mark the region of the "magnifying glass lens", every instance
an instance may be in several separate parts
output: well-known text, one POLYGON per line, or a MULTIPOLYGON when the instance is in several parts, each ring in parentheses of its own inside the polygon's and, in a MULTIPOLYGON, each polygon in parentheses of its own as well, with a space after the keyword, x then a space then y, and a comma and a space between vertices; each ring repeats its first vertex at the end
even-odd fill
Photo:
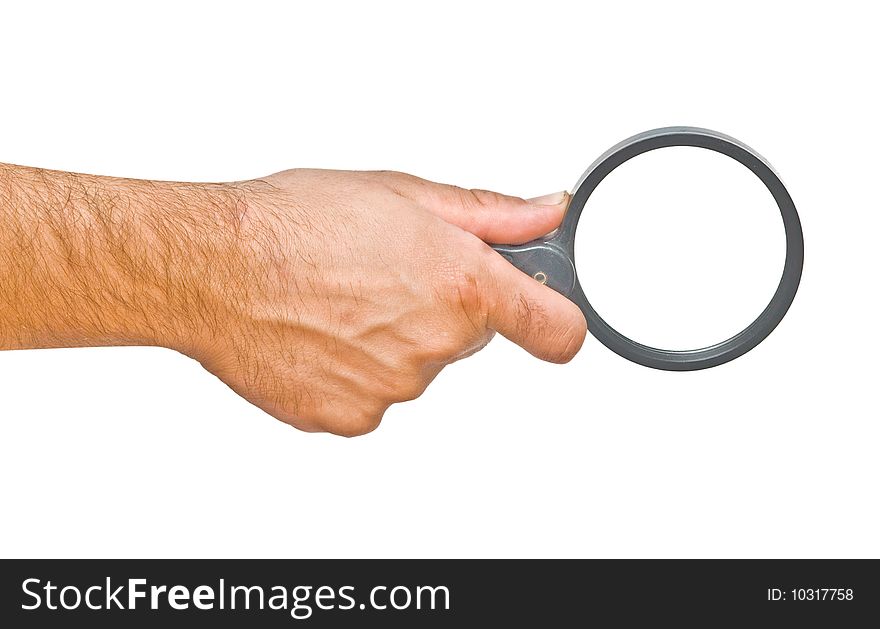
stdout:
POLYGON ((770 301, 781 279, 786 251, 785 229, 777 204, 765 184, 741 163, 723 154, 701 147, 671 146, 638 155, 612 170, 592 193, 581 214, 574 246, 579 282, 596 312, 620 333, 638 343, 667 350, 689 350, 707 347, 728 339, 747 327, 770 301))

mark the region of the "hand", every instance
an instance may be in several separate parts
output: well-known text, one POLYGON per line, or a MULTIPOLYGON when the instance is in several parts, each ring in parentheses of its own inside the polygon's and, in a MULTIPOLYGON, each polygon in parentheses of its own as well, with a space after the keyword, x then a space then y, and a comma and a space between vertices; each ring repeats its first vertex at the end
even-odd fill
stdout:
POLYGON ((292 170, 260 180, 222 184, 198 184, 115 179, 0 164, 0 349, 105 345, 158 345, 172 348, 194 357, 242 396, 283 421, 304 430, 359 435, 376 428, 389 404, 418 397, 444 366, 481 349, 496 330, 540 358, 564 363, 579 350, 586 332, 584 317, 572 302, 520 272, 484 243, 521 243, 554 230, 560 222, 569 197, 564 193, 530 202, 494 193, 435 184, 401 173, 292 170))
MULTIPOLYGON (((213 261, 226 267, 233 284, 220 286, 212 301, 221 304, 189 352, 239 394, 281 420, 303 430, 358 435, 375 429, 390 404, 418 397, 443 367, 484 347, 496 330, 543 360, 568 362, 581 347, 587 329, 583 315, 573 303, 517 270, 483 242, 519 244, 556 229, 569 199, 565 193, 533 202, 484 191, 440 185, 400 173, 292 170, 238 186, 246 192, 238 251, 230 258, 213 261)), ((199 290, 211 285, 209 278, 201 278, 199 290)))

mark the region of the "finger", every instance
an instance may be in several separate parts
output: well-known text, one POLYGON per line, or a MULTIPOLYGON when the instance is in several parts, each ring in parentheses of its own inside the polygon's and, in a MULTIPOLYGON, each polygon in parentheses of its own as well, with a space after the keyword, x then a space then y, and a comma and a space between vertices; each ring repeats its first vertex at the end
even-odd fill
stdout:
POLYGON ((447 221, 475 235, 487 243, 519 244, 537 238, 554 230, 560 225, 570 197, 566 191, 527 200, 490 191, 459 188, 452 186, 440 186, 429 196, 431 203, 427 209, 447 221))
POLYGON ((427 181, 412 176, 395 173, 387 175, 398 193, 414 201, 433 214, 475 235, 485 242, 504 244, 519 244, 539 237, 559 227, 571 196, 566 192, 559 192, 528 200, 485 190, 469 189, 427 181))
POLYGON ((516 268, 492 250, 487 253, 488 277, 487 282, 491 285, 488 301, 488 325, 538 358, 552 362, 563 363, 571 360, 583 344, 587 330, 586 321, 579 307, 558 292, 536 281, 516 268))

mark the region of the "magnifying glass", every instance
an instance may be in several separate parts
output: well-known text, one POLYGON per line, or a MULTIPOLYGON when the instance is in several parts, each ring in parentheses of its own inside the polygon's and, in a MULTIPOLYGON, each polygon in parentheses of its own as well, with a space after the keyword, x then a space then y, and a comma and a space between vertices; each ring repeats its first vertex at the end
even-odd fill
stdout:
POLYGON ((779 177, 767 161, 749 147, 732 137, 710 130, 691 127, 667 127, 640 133, 614 146, 598 158, 586 171, 575 186, 571 201, 560 228, 545 237, 520 245, 497 245, 492 247, 517 268, 569 298, 581 308, 591 334, 607 347, 621 356, 638 364, 662 370, 685 371, 709 368, 728 362, 748 352, 764 340, 780 322, 790 307, 798 288, 803 266, 804 245, 801 225, 794 203, 779 177), (735 160, 750 170, 765 185, 779 209, 785 231, 786 252, 782 275, 773 297, 761 313, 745 329, 725 340, 699 349, 677 350, 660 349, 640 343, 622 334, 605 321, 593 306, 579 281, 574 258, 575 235, 580 218, 597 186, 615 169, 635 157, 650 151, 668 147, 694 147, 711 150, 735 160))

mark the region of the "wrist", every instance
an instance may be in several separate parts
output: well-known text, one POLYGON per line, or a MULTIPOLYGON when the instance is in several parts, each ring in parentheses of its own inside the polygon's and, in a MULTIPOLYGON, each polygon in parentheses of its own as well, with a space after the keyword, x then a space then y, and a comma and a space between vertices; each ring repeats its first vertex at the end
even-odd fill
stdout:
POLYGON ((194 356, 203 355, 224 332, 237 304, 236 295, 240 292, 247 246, 241 231, 248 207, 245 191, 239 184, 201 184, 154 182, 134 182, 126 193, 139 200, 134 206, 137 238, 133 239, 130 252, 132 261, 140 261, 137 272, 123 268, 123 290, 129 292, 134 308, 129 312, 130 334, 143 344, 167 347, 194 356))

